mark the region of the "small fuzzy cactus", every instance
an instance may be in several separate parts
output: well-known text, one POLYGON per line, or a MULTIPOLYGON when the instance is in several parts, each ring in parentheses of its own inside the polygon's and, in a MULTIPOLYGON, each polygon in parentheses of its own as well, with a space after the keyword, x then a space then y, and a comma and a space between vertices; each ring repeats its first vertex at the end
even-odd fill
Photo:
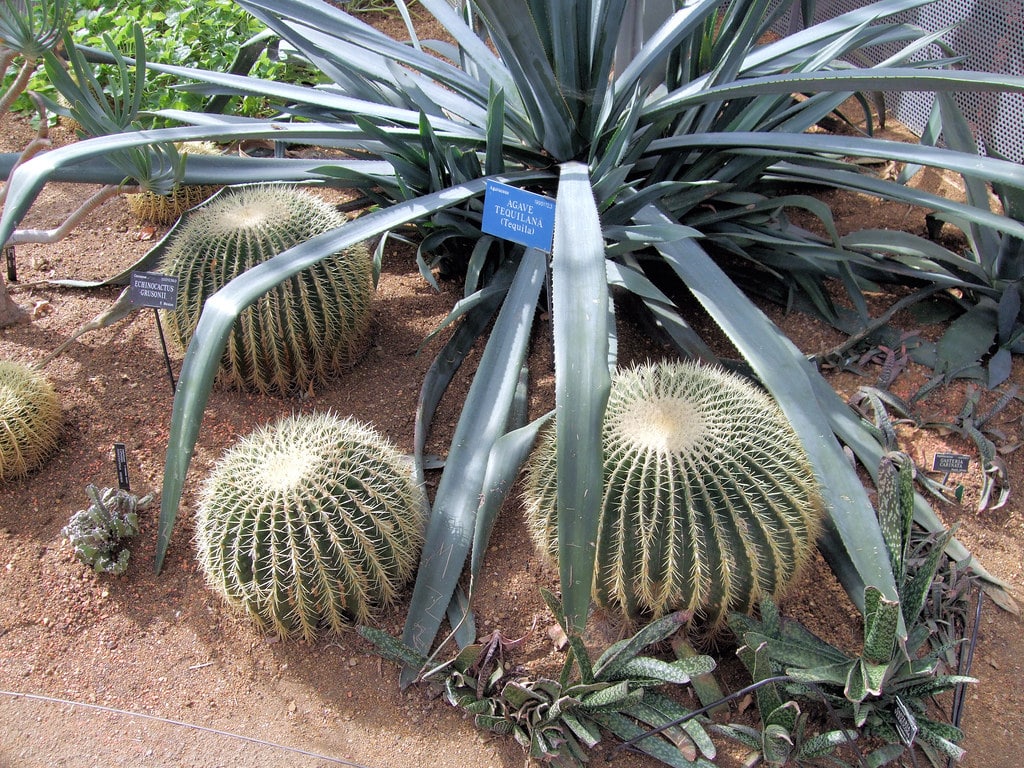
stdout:
POLYGON ((0 481, 20 477, 40 466, 56 446, 61 422, 61 411, 58 398, 52 386, 41 373, 25 365, 9 361, 0 361, 0 481))
MULTIPOLYGON (((283 393, 306 390, 357 361, 367 346, 373 285, 371 257, 366 247, 355 247, 325 258, 275 287, 242 312, 234 326, 220 367, 219 380, 239 389, 283 393)), ((229 281, 254 266, 295 245, 342 225, 346 218, 320 197, 292 186, 267 184, 230 188, 186 215, 173 233, 158 271, 180 279, 176 310, 165 312, 172 336, 186 348, 195 330, 205 301, 229 281)))
MULTIPOLYGON (((215 185, 177 185, 167 194, 159 194, 148 190, 136 193, 125 194, 125 199, 132 216, 141 222, 157 225, 169 225, 178 220, 182 214, 205 201, 221 188, 215 185)), ((181 154, 212 155, 220 154, 219 148, 211 142, 183 142, 175 145, 181 154)))
POLYGON ((98 573, 120 575, 126 572, 130 556, 127 540, 139 534, 138 510, 145 509, 152 501, 151 494, 140 498, 125 490, 110 488, 99 490, 90 483, 86 488, 86 492, 92 503, 86 509, 76 512, 61 533, 70 541, 78 560, 91 567, 98 573))
MULTIPOLYGON (((771 398, 745 380, 724 370, 688 363, 662 363, 621 370, 615 375, 604 421, 604 490, 596 557, 594 596, 598 604, 634 619, 649 613, 658 616, 680 609, 694 610, 713 631, 732 611, 750 612, 763 595, 779 595, 812 553, 824 508, 818 486, 796 434, 771 398)), ((557 558, 556 449, 553 428, 542 435, 528 465, 525 490, 527 521, 538 547, 557 558)))
POLYGON ((209 584, 232 604, 243 607, 263 630, 310 639, 322 631, 339 632, 353 620, 363 623, 377 606, 391 603, 418 563, 424 523, 424 502, 407 460, 377 431, 356 421, 326 413, 287 417, 246 437, 225 453, 204 484, 197 516, 196 539, 199 561, 209 584))

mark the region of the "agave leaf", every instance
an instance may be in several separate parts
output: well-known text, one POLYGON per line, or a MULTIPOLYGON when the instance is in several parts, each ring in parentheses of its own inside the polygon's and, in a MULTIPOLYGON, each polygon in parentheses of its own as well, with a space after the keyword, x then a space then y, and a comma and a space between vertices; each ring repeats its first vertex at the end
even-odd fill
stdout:
MULTIPOLYGON (((496 440, 505 432, 527 347, 532 318, 545 274, 544 254, 527 248, 483 353, 458 423, 444 472, 440 480, 427 530, 421 561, 403 634, 403 641, 419 653, 427 653, 431 647, 470 550, 488 457, 496 440)), ((412 681, 416 671, 406 667, 402 675, 403 686, 412 681)))
POLYGON ((952 322, 944 333, 937 346, 939 362, 937 372, 942 373, 956 371, 979 361, 983 355, 987 353, 996 339, 997 331, 997 314, 994 306, 978 303, 952 322))
POLYGON ((603 484, 602 424, 610 386, 608 351, 610 301, 606 277, 603 237, 586 165, 569 163, 561 167, 556 209, 552 264, 552 319, 555 349, 557 464, 559 481, 557 506, 560 580, 568 634, 584 630, 593 582, 595 544, 602 496, 594 491, 603 484))
POLYGON ((530 123, 540 129, 539 139, 542 145, 557 159, 568 159, 575 155, 572 135, 576 128, 574 116, 569 112, 564 91, 545 51, 545 46, 535 18, 518 4, 488 0, 479 0, 478 5, 490 22, 490 37, 515 83, 515 90, 523 100, 524 108, 530 119, 530 123))
POLYGON ((474 581, 479 577, 490 536, 497 513, 529 452, 539 431, 554 414, 550 412, 530 423, 504 435, 495 442, 489 456, 482 486, 483 493, 477 514, 471 559, 471 576, 474 581))

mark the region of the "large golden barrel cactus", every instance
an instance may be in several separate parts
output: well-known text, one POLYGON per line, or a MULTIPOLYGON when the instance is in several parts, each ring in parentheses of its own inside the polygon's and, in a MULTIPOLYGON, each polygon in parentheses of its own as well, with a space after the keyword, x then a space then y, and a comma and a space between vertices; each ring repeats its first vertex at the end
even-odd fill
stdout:
MULTIPOLYGON (((356 247, 331 255, 278 285, 241 313, 233 328, 221 364, 219 380, 237 388, 265 393, 305 390, 354 363, 366 348, 371 318, 372 259, 366 247, 356 247)), ((179 278, 179 293, 176 309, 165 312, 172 336, 186 348, 195 330, 205 301, 234 277, 287 249, 342 225, 346 218, 324 200, 310 192, 288 185, 267 184, 230 188, 188 214, 173 233, 158 270, 179 278)))
POLYGON ((417 566, 425 521, 423 497, 412 476, 411 463, 371 427, 329 414, 291 416, 246 437, 225 453, 203 486, 196 526, 198 558, 209 584, 232 604, 242 607, 264 630, 310 639, 322 631, 339 631, 353 620, 364 622, 376 607, 391 603, 417 566))
POLYGON ((61 412, 59 400, 52 386, 41 373, 23 364, 10 361, 0 361, 0 481, 20 477, 40 466, 56 446, 61 422, 61 412))
MULTIPOLYGON (((742 378, 717 368, 688 363, 661 363, 621 370, 614 377, 603 428, 604 482, 594 587, 596 602, 634 619, 644 614, 661 615, 677 609, 692 609, 713 627, 720 624, 731 610, 750 611, 764 594, 779 595, 812 553, 824 504, 798 437, 772 399, 742 378)), ((540 548, 557 558, 556 449, 553 428, 542 434, 528 465, 525 484, 526 510, 530 528, 540 548)))

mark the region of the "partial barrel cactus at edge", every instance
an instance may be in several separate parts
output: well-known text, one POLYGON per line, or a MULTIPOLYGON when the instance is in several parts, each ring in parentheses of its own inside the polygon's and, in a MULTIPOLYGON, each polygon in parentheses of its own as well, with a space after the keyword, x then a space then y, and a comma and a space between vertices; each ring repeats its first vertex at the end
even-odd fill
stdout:
POLYGON ((52 386, 41 373, 23 364, 10 361, 0 361, 0 481, 21 477, 39 466, 56 447, 61 423, 61 410, 58 398, 52 386))
MULTIPOLYGON (((158 225, 166 225, 174 223, 188 210, 202 203, 218 191, 221 187, 217 185, 175 185, 167 195, 149 191, 125 194, 125 199, 130 213, 137 221, 158 225)), ((178 142, 176 146, 180 153, 198 155, 217 155, 221 152, 213 142, 178 142)))
MULTIPOLYGON (((597 547, 594 598, 602 607, 618 610, 632 620, 647 612, 657 616, 679 609, 692 609, 714 629, 733 611, 750 612, 764 594, 779 595, 813 552, 823 510, 817 483, 795 432, 770 397, 740 377, 715 368, 688 363, 660 363, 619 371, 614 378, 603 429, 605 463, 602 513, 597 547)), ((525 490, 527 520, 538 547, 557 558, 556 471, 554 428, 541 435, 527 468, 525 490)))
POLYGON ((203 486, 196 524, 198 558, 208 583, 234 605, 243 607, 264 630, 311 639, 323 630, 338 632, 352 621, 365 622, 375 606, 390 604, 417 566, 424 524, 422 495, 412 476, 411 465, 388 441, 368 426, 327 413, 291 416, 254 432, 226 451, 203 486))
MULTIPOLYGON (((219 379, 239 389, 283 393, 305 390, 354 364, 366 348, 371 318, 372 259, 366 247, 355 247, 323 259, 274 288, 241 313, 233 328, 221 364, 219 379)), ((186 348, 195 330, 205 301, 234 277, 291 247, 343 225, 346 218, 319 196, 289 185, 264 184, 230 188, 188 214, 178 225, 158 270, 180 279, 176 310, 165 312, 172 336, 186 348)))

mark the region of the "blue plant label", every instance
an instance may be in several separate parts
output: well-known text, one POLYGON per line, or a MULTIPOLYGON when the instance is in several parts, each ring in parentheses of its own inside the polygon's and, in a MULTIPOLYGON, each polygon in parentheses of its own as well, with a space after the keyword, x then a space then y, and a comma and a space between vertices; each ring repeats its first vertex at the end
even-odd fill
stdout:
POLYGON ((550 198, 498 182, 488 180, 485 193, 482 232, 547 252, 551 252, 555 215, 555 202, 550 198))
POLYGON ((115 459, 118 481, 118 485, 121 490, 130 491, 130 487, 126 446, 124 443, 114 443, 114 449, 115 459))
POLYGON ((966 473, 969 468, 969 464, 970 460, 968 456, 964 455, 949 453, 939 453, 934 456, 933 467, 933 471, 949 473, 966 473))
POLYGON ((129 298, 132 303, 139 306, 173 310, 176 306, 178 291, 178 279, 174 276, 151 272, 132 271, 131 276, 129 298))

